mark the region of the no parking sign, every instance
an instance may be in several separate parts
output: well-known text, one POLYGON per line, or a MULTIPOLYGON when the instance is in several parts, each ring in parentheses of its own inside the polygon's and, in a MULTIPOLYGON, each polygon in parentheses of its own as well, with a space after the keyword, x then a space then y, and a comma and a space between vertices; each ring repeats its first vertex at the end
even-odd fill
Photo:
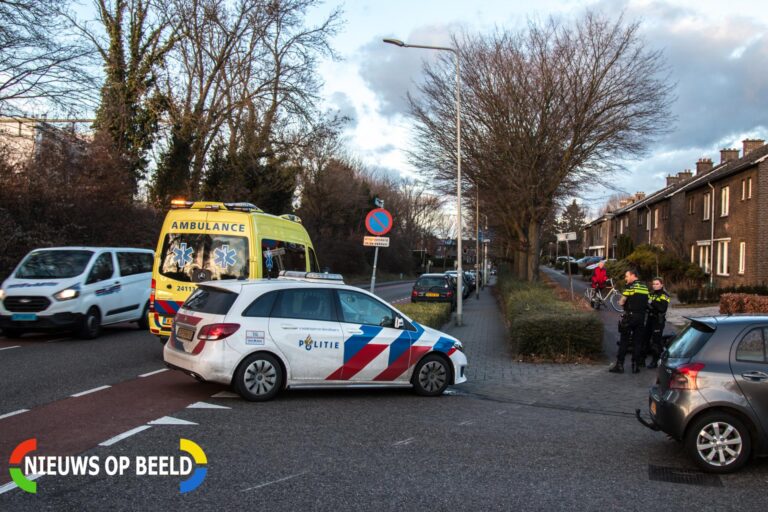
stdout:
POLYGON ((365 221, 366 228, 372 235, 381 236, 387 233, 391 230, 393 224, 392 215, 385 208, 377 208, 370 211, 367 215, 365 221))

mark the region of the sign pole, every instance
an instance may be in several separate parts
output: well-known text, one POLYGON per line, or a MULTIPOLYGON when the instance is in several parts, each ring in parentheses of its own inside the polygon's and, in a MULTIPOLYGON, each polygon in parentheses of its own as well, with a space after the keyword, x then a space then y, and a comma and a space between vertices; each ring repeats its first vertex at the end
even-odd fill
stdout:
POLYGON ((568 240, 566 240, 566 246, 567 260, 566 264, 568 267, 568 273, 571 301, 575 300, 574 299, 574 295, 572 278, 571 271, 571 264, 569 250, 569 246, 570 244, 568 240))
POLYGON ((379 248, 377 245, 375 248, 375 254, 374 258, 372 274, 370 286, 370 293, 374 293, 376 278, 376 273, 378 256, 379 248))

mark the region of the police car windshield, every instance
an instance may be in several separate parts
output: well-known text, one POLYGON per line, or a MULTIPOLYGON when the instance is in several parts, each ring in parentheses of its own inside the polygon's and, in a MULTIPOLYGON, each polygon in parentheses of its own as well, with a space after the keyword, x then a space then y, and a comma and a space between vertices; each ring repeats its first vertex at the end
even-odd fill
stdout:
POLYGON ((249 265, 248 242, 246 237, 191 233, 168 233, 165 238, 161 254, 160 273, 166 277, 183 282, 200 282, 212 280, 247 278, 249 265))
POLYGON ((37 251, 29 255, 23 262, 16 272, 15 277, 21 279, 57 279, 74 277, 83 273, 93 254, 93 251, 81 250, 48 250, 46 251, 37 251))

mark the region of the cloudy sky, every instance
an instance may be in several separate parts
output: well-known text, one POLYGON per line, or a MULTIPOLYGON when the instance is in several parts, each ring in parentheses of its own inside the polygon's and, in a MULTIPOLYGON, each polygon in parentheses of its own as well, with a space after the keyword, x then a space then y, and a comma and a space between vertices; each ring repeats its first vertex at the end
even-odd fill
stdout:
MULTIPOLYGON (((406 92, 414 92, 421 76, 422 60, 435 58, 438 52, 401 48, 381 43, 383 37, 397 38, 414 44, 447 45, 450 33, 455 31, 488 32, 498 27, 513 28, 522 26, 528 18, 543 19, 551 15, 566 20, 581 15, 587 7, 641 22, 642 34, 649 46, 663 50, 676 86, 676 100, 672 109, 676 119, 670 133, 654 143, 648 155, 641 160, 628 163, 629 172, 610 177, 611 182, 625 192, 650 191, 664 187, 666 174, 694 168, 697 158, 708 157, 719 163, 719 148, 740 146, 746 137, 768 139, 768 8, 758 1, 669 0, 663 1, 625 0, 582 1, 564 0, 538 0, 534 2, 491 0, 468 1, 450 0, 348 0, 345 4, 329 1, 311 16, 318 19, 335 6, 341 5, 344 11, 345 26, 333 42, 342 60, 322 63, 320 71, 325 81, 324 96, 327 108, 337 110, 351 119, 345 134, 349 151, 371 167, 407 175, 415 173, 405 154, 410 144, 411 124, 405 101, 406 92)), ((592 192, 584 197, 585 202, 598 206, 611 192, 592 192)))

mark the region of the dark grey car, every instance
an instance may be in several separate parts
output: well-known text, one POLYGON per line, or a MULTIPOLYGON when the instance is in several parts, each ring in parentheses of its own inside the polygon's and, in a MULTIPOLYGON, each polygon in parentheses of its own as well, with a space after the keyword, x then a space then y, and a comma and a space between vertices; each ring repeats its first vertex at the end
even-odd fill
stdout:
POLYGON ((650 388, 649 405, 651 422, 644 420, 637 409, 637 417, 645 425, 655 430, 660 430, 683 442, 686 450, 695 462, 706 471, 721 473, 733 472, 744 465, 752 455, 768 455, 768 361, 766 344, 768 339, 768 316, 723 316, 692 319, 690 324, 673 340, 670 346, 662 355, 657 372, 657 383, 650 388))

